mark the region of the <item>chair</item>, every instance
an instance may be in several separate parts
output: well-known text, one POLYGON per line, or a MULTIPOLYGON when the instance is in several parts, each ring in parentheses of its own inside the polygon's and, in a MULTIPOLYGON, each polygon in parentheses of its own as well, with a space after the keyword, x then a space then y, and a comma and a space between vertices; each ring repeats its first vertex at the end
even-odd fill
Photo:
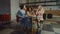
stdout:
POLYGON ((46 14, 44 12, 43 17, 43 19, 46 20, 46 14))
POLYGON ((52 19, 52 16, 54 15, 50 14, 47 14, 47 19, 52 19))

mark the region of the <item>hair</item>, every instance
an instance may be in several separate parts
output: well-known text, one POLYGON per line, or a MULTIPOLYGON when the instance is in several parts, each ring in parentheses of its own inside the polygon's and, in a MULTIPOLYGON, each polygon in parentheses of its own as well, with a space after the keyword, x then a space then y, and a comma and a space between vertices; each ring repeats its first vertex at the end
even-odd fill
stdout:
POLYGON ((32 11, 34 9, 31 7, 29 7, 27 9, 28 12, 30 8, 31 8, 32 11))
POLYGON ((21 10, 22 9, 23 9, 25 4, 22 4, 19 6, 21 10))
POLYGON ((38 7, 38 11, 39 9, 43 10, 43 8, 40 4, 38 7))

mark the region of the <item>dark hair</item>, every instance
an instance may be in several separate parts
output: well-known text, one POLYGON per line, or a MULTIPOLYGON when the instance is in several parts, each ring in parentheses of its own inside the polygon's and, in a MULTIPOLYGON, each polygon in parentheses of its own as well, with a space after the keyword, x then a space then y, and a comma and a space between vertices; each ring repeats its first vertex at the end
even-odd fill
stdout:
POLYGON ((30 8, 31 8, 32 11, 34 9, 31 7, 29 7, 27 9, 28 12, 30 8))
POLYGON ((23 9, 25 4, 22 4, 19 6, 21 10, 22 9, 23 9))

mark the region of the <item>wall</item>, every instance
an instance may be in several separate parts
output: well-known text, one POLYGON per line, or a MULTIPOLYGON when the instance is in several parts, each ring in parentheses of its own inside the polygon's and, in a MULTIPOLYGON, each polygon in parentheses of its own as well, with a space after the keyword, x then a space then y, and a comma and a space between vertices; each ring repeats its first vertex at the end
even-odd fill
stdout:
POLYGON ((20 3, 26 3, 26 0, 19 0, 20 3))
POLYGON ((0 14, 3 14, 7 12, 10 14, 10 0, 0 0, 0 14))
POLYGON ((53 8, 51 10, 60 10, 59 6, 45 6, 44 9, 46 10, 50 10, 50 8, 53 8))
POLYGON ((16 19, 16 14, 19 8, 19 0, 11 0, 11 21, 16 19))

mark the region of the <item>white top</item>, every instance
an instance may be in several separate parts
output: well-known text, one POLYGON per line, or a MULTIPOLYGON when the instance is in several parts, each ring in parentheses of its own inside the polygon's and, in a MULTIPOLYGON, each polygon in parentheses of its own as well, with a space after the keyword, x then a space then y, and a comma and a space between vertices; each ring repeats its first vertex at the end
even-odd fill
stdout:
POLYGON ((25 10, 20 10, 22 9, 18 10, 18 13, 17 13, 19 17, 24 17, 25 15, 25 10), (22 13, 22 16, 19 14, 22 13), (20 12, 19 13, 19 11, 20 11, 20 12))
POLYGON ((25 10, 20 10, 20 11, 23 15, 24 17, 25 15, 25 10))
POLYGON ((38 14, 37 18, 40 20, 43 20, 43 15, 45 11, 44 9, 41 9, 41 11, 36 11, 36 14, 38 14))

